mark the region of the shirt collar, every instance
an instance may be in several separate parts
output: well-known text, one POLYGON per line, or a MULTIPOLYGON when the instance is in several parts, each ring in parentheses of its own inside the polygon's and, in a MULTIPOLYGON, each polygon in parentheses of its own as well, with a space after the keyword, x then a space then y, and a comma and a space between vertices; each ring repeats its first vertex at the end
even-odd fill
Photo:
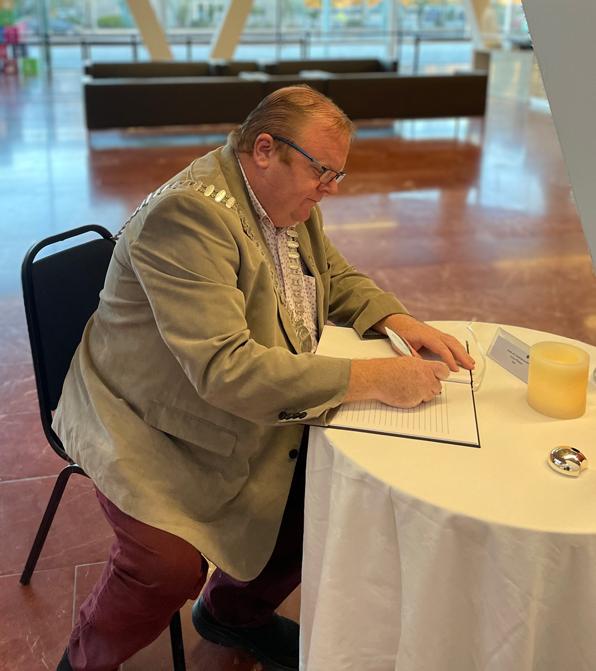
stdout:
POLYGON ((271 226, 274 226, 273 222, 258 199, 252 188, 237 154, 236 157, 243 178, 252 204, 257 214, 260 223, 265 223, 271 226))

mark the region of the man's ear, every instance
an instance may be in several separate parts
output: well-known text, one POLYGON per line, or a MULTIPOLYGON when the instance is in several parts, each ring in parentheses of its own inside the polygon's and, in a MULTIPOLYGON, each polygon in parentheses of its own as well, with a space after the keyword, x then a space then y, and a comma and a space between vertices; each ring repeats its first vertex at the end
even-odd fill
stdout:
POLYGON ((275 144, 271 135, 267 133, 260 133, 256 139, 253 148, 253 159, 258 167, 262 168, 266 168, 268 167, 275 152, 275 144))

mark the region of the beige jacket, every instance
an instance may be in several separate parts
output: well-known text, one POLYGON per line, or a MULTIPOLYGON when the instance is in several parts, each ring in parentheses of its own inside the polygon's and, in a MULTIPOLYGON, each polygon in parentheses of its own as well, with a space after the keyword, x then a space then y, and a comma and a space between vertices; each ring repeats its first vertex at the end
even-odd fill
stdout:
MULTIPOLYGON (((326 412, 339 404, 347 388, 351 361, 300 353, 300 344, 278 285, 270 255, 255 218, 236 159, 229 145, 200 158, 144 201, 127 224, 116 245, 97 312, 90 319, 68 373, 53 425, 69 453, 110 500, 132 517, 186 539, 223 570, 244 581, 254 578, 266 564, 276 539, 295 464, 290 453, 299 447, 303 423, 323 423, 326 412)), ((406 311, 396 298, 353 269, 326 238, 317 207, 308 221, 298 226, 301 257, 316 280, 319 330, 328 320, 353 326, 360 335, 388 314, 406 311)))

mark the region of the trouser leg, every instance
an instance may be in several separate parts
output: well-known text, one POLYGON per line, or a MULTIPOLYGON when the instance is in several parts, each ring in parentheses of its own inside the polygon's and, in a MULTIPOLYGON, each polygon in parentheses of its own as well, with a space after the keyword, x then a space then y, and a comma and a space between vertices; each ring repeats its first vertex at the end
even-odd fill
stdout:
POLYGON ((193 546, 176 536, 142 523, 125 514, 97 491, 100 504, 116 535, 107 564, 98 582, 81 607, 78 620, 68 645, 68 658, 74 671, 115 671, 122 662, 155 639, 168 625, 173 614, 189 599, 197 597, 207 577, 207 562, 193 546))
POLYGON ((203 599, 208 610, 216 620, 224 624, 235 626, 255 626, 264 623, 289 594, 300 584, 301 578, 304 513, 305 472, 308 435, 309 431, 305 430, 296 466, 277 541, 271 557, 262 572, 254 580, 247 582, 238 581, 218 569, 212 575, 203 592, 203 599))

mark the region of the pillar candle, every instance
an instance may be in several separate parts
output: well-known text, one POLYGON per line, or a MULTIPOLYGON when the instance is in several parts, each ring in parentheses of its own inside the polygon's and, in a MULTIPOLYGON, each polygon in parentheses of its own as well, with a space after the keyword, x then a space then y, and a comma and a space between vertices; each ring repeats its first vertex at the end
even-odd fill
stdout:
POLYGON ((587 352, 573 345, 555 342, 540 342, 533 345, 530 350, 527 399, 530 406, 544 415, 564 419, 581 417, 584 413, 586 406, 589 360, 587 352))

